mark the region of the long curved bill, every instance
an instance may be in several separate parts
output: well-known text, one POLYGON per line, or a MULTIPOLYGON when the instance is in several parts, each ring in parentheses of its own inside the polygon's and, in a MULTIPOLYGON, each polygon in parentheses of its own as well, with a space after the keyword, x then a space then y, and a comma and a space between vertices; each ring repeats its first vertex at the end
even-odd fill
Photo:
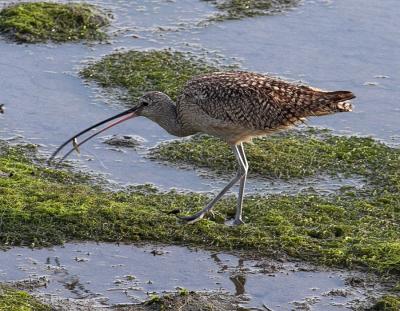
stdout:
POLYGON ((73 151, 77 151, 79 154, 79 147, 94 137, 116 125, 128 120, 137 116, 136 112, 140 107, 135 107, 95 124, 73 136, 62 144, 57 149, 51 156, 48 161, 49 165, 53 161, 58 153, 65 147, 69 144, 72 143, 72 148, 59 160, 58 164, 65 160, 73 151), (95 132, 80 142, 79 143, 77 139, 89 131, 109 122, 109 124, 95 132), (110 122, 114 120, 114 122, 110 122))

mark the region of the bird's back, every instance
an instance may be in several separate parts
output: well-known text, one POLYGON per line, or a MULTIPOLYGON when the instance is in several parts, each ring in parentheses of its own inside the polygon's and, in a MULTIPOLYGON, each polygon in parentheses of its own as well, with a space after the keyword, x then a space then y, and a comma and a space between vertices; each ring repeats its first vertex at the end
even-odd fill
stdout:
POLYGON ((292 125, 308 116, 315 116, 347 111, 351 111, 351 105, 345 101, 355 98, 353 94, 347 91, 327 92, 307 86, 290 83, 280 79, 264 75, 247 72, 218 72, 194 78, 188 82, 178 100, 177 106, 178 110, 183 109, 185 104, 189 102, 193 105, 197 105, 203 112, 213 119, 250 129, 267 131, 292 125))

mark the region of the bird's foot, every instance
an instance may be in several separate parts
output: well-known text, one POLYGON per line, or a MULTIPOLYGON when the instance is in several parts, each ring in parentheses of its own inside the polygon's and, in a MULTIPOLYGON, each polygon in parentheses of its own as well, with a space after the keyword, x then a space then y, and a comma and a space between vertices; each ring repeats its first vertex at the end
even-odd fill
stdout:
POLYGON ((232 226, 236 226, 245 224, 243 220, 241 218, 239 219, 235 219, 232 224, 234 225, 232 226))
POLYGON ((204 212, 200 212, 190 216, 177 216, 178 218, 184 221, 188 224, 192 224, 200 220, 204 217, 206 213, 204 212))

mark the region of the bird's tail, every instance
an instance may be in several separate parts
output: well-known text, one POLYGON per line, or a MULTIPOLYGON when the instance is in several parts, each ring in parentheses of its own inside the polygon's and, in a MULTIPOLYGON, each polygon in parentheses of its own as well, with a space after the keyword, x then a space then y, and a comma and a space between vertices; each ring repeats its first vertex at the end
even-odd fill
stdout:
POLYGON ((351 91, 334 91, 332 92, 326 92, 324 93, 325 97, 333 101, 337 101, 335 102, 341 101, 350 100, 356 97, 355 96, 351 91))
POLYGON ((330 114, 338 112, 352 112, 352 104, 348 101, 356 97, 352 92, 348 91, 335 91, 333 92, 324 92, 321 99, 320 103, 313 112, 315 116, 316 115, 323 115, 330 114))

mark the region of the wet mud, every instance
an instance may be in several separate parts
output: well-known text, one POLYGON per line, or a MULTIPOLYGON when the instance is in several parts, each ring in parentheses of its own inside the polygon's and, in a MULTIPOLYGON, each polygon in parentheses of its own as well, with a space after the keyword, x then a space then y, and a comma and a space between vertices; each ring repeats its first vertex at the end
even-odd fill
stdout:
MULTIPOLYGON (((112 146, 120 148, 130 148, 137 149, 145 140, 142 138, 136 135, 112 135, 114 136, 103 137, 103 143, 112 146)), ((121 150, 119 149, 114 149, 117 150, 121 150)))

